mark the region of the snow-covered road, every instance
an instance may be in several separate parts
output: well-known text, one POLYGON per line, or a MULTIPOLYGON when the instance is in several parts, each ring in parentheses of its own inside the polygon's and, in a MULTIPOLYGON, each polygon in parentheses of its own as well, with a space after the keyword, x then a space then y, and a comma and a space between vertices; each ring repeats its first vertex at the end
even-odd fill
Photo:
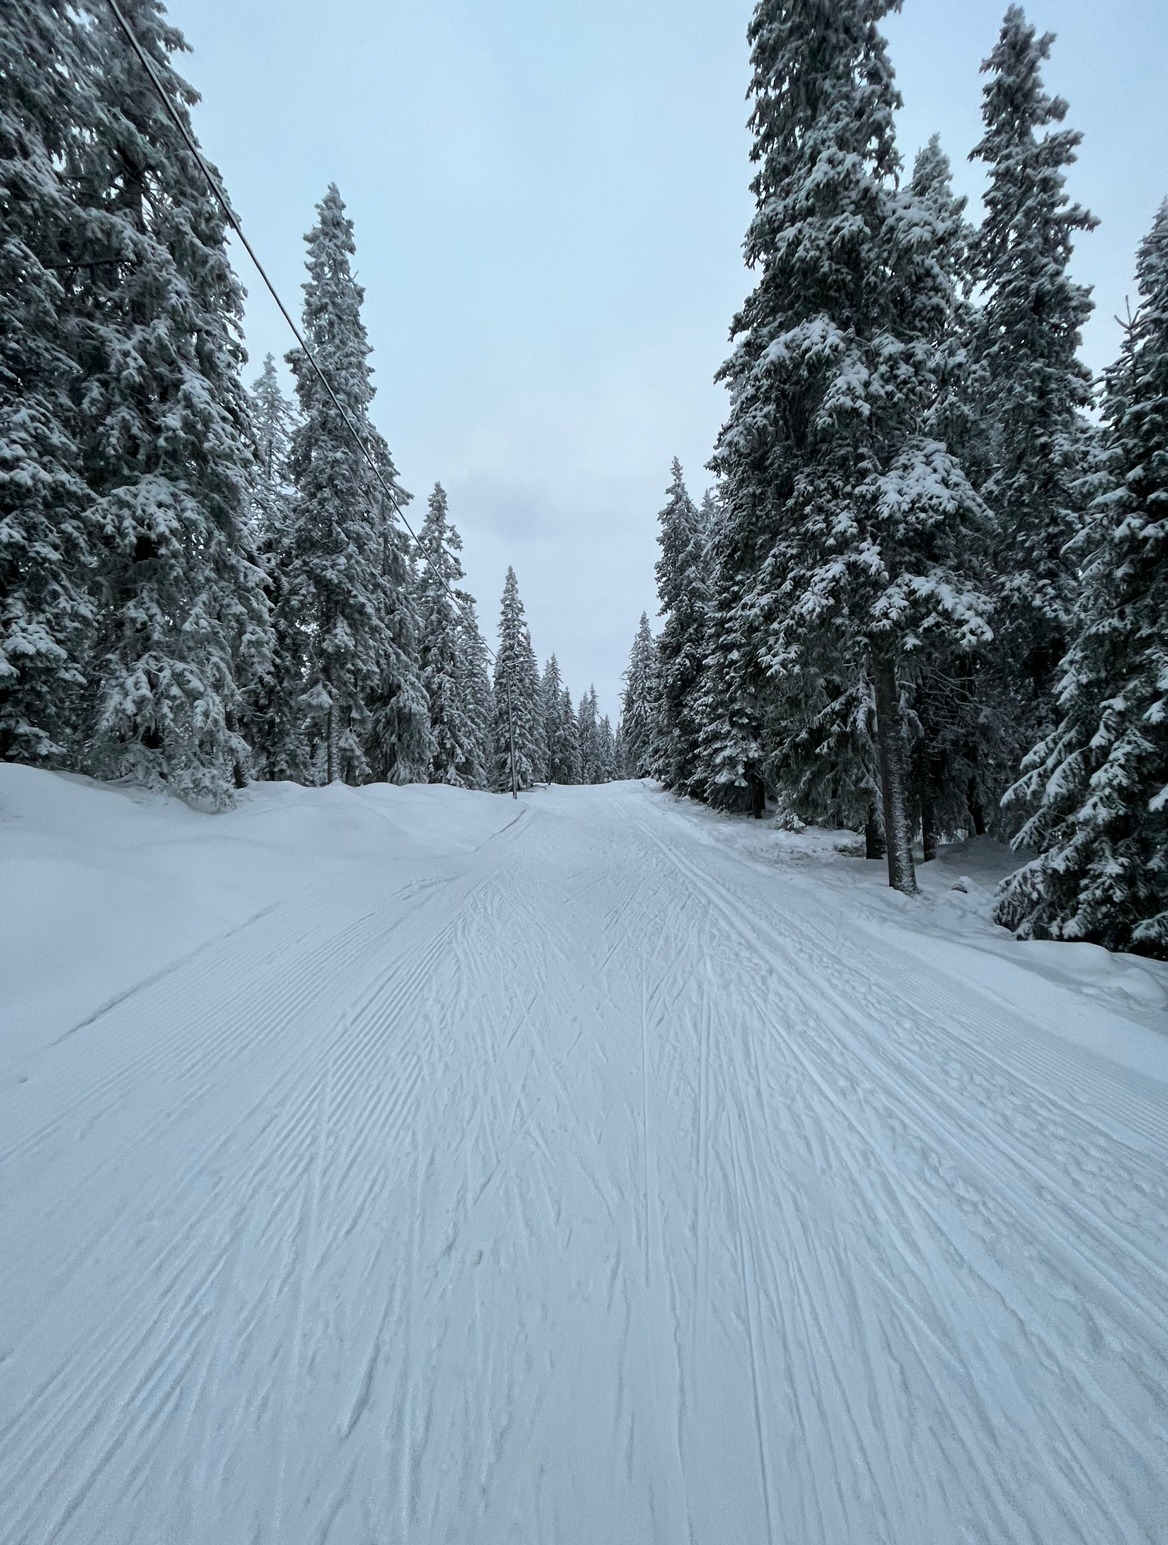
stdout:
POLYGON ((377 858, 319 875, 112 998, 0 1070, 0 1540, 5 1545, 297 1545, 440 1541, 584 1545, 943 1545, 965 1541, 1163 1545, 1168 1533, 1168 1116, 1163 1082, 1058 1033, 1068 992, 1022 1009, 855 920, 799 865, 765 867, 717 841, 717 828, 645 787, 628 784, 480 803, 483 839, 399 871, 377 858))

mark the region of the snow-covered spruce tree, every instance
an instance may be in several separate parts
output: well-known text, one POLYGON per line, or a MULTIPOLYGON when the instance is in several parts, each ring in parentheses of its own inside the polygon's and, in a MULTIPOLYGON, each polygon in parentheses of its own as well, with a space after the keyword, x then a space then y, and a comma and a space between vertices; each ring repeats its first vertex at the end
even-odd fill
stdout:
MULTIPOLYGON (((994 809, 1006 775, 1005 750, 997 719, 989 710, 995 682, 990 665, 995 643, 973 650, 942 633, 916 654, 910 679, 910 781, 915 818, 919 821, 925 859, 934 857, 941 834, 962 829, 986 830, 986 811, 994 809)), ((935 135, 916 157, 911 182, 911 196, 928 210, 936 235, 934 254, 953 288, 954 303, 936 313, 937 329, 932 340, 937 350, 939 392, 930 414, 932 431, 958 454, 972 482, 989 476, 993 435, 985 420, 988 393, 984 364, 972 361, 969 346, 978 315, 972 303, 975 232, 966 217, 966 199, 954 196, 950 163, 935 135)), ((987 515, 965 546, 966 569, 987 592, 993 590, 993 524, 987 515)))
POLYGON ((703 631, 695 633, 692 657, 701 663, 690 698, 689 718, 697 739, 688 791, 719 808, 749 808, 760 817, 765 811, 764 765, 773 755, 763 741, 764 720, 773 716, 774 694, 766 675, 749 649, 753 621, 742 588, 744 559, 739 526, 713 505, 712 518, 702 537, 705 572, 701 579, 703 631))
POLYGON ((996 918, 1025 937, 1079 939, 1168 959, 1168 209, 1163 205, 1137 259, 1140 306, 1127 331, 1120 359, 1106 374, 1103 414, 1108 436, 1107 485, 1091 506, 1089 525, 1077 544, 1083 569, 1081 596, 1071 618, 1071 643, 1060 670, 1057 727, 1028 757, 1016 797, 1039 806, 1016 840, 1039 854, 1003 885, 996 918))
POLYGON ((296 696, 302 662, 297 629, 289 630, 290 620, 285 579, 279 559, 296 498, 290 471, 291 442, 297 421, 295 409, 281 388, 274 359, 269 353, 250 393, 250 441, 254 460, 249 519, 251 541, 264 576, 273 625, 270 670, 252 685, 250 737, 257 776, 268 778, 285 775, 276 757, 297 738, 289 717, 296 696))
POLYGON ((597 783, 605 783, 613 781, 620 777, 617 737, 613 729, 608 715, 603 715, 598 722, 598 746, 599 750, 597 783))
POLYGON ((540 672, 529 629, 524 628, 519 658, 518 678, 525 703, 530 705, 529 712, 530 755, 533 782, 543 783, 547 781, 548 752, 544 722, 540 709, 540 672))
POLYGON ((1071 281, 1068 270, 1075 235, 1098 223, 1084 208, 1069 201, 1064 182, 1082 135, 1061 127, 1068 104, 1044 91, 1041 70, 1050 53, 1054 35, 1038 36, 1019 6, 1009 7, 995 48, 983 67, 989 76, 983 92, 984 136, 972 154, 989 168, 985 218, 975 246, 975 273, 986 295, 972 342, 985 393, 983 436, 992 453, 992 470, 981 489, 995 516, 994 566, 999 577, 994 667, 999 681, 993 713, 1015 729, 1011 762, 1051 727, 1055 673, 1066 644, 1069 613, 1078 581, 1067 547, 1084 520, 1075 485, 1083 472, 1084 413, 1091 401, 1091 376, 1078 358, 1081 330, 1091 311, 1090 290, 1071 281))
POLYGON ((580 734, 578 720, 569 689, 565 686, 560 695, 560 710, 557 727, 555 756, 559 774, 555 781, 570 785, 578 785, 584 781, 582 777, 580 734))
MULTIPOLYGON (((364 291, 352 274, 353 228, 335 184, 317 207, 318 221, 306 238, 308 252, 303 325, 306 340, 339 402, 339 408, 300 349, 289 353, 302 418, 291 439, 290 472, 297 491, 277 556, 284 583, 279 631, 294 643, 299 663, 288 679, 290 743, 275 749, 275 761, 285 775, 307 783, 362 782, 386 770, 373 765, 374 712, 388 697, 387 673, 411 674, 410 663, 392 629, 397 594, 407 578, 400 548, 394 541, 394 514, 347 424, 353 425, 402 501, 388 453, 368 420, 374 390, 368 360, 370 350, 361 314, 364 291)), ((375 761, 391 760, 393 745, 382 736, 375 761)))
POLYGON ((534 657, 513 567, 508 567, 501 605, 498 646, 494 670, 495 744, 493 784, 504 793, 514 787, 528 789, 536 779, 537 750, 535 728, 537 683, 534 677, 534 657), (513 740, 514 762, 511 754, 513 740))
POLYGON ((629 666, 624 674, 620 739, 622 772, 625 777, 638 778, 649 775, 651 746, 657 719, 659 696, 657 646, 652 635, 647 614, 643 612, 630 654, 629 666))
POLYGON ((968 528, 980 518, 981 506, 931 418, 942 371, 935 342, 955 301, 953 285, 937 255, 939 232, 930 207, 899 186, 893 119, 899 101, 879 24, 893 0, 842 0, 828 10, 814 0, 761 0, 750 26, 756 209, 744 250, 759 280, 732 328, 737 347, 720 374, 731 390, 731 411, 712 464, 720 479, 733 573, 736 584, 741 668, 749 676, 760 667, 789 695, 808 671, 850 684, 866 674, 872 682, 890 885, 915 892, 901 694, 903 678, 924 644, 943 637, 967 647, 988 637, 983 600, 963 572, 968 528))
POLYGON ((700 728, 695 713, 706 642, 707 562, 705 526, 685 486, 681 465, 675 457, 665 504, 659 515, 659 556, 655 567, 660 611, 663 621, 657 644, 660 679, 660 709, 652 758, 654 770, 667 786, 680 792, 695 792, 700 728))
POLYGON ((760 719, 759 739, 763 749, 762 766, 766 782, 779 791, 781 810, 804 820, 835 828, 864 828, 867 858, 885 858, 874 696, 871 681, 864 673, 836 674, 828 663, 825 670, 808 667, 796 677, 785 677, 771 684, 760 719))
POLYGON ((466 786, 467 772, 474 762, 474 735, 461 660, 464 633, 454 595, 465 575, 458 555, 463 542, 448 518, 448 499, 440 483, 436 484, 429 500, 426 518, 420 531, 419 624, 421 679, 429 700, 431 743, 429 781, 466 786))
POLYGON ((296 409, 282 390, 273 356, 269 353, 265 358, 263 367, 250 392, 251 438, 255 467, 253 483, 253 521, 262 544, 271 547, 273 538, 287 524, 295 490, 290 480, 289 467, 292 439, 297 423, 296 409))
MULTIPOLYGON (((429 701, 420 674, 419 573, 409 538, 389 501, 383 495, 378 506, 380 534, 380 592, 386 641, 371 705, 371 729, 368 756, 375 780, 402 785, 427 781, 431 758, 429 701)), ((374 431, 374 446, 384 482, 397 490, 397 474, 385 440, 374 431)))
POLYGON ((556 757, 559 708, 559 701, 562 683, 557 659, 553 652, 547 660, 540 678, 537 696, 536 708, 545 756, 546 779, 549 783, 565 781, 556 775, 558 770, 556 757))
MULTIPOLYGON (((251 470, 247 397, 240 378, 242 291, 228 261, 226 218, 106 4, 82 0, 85 33, 95 58, 95 126, 72 143, 65 167, 77 202, 88 211, 87 249, 75 255, 87 278, 74 309, 74 350, 79 373, 78 434, 102 540, 97 578, 99 607, 92 699, 96 711, 86 763, 100 777, 128 776, 211 808, 226 804, 249 772, 251 757, 241 730, 248 686, 267 671, 271 635, 263 579, 249 546, 247 520, 251 470)), ((197 96, 172 68, 171 55, 186 45, 152 0, 126 0, 123 10, 170 97, 185 117, 197 96)))
MULTIPOLYGON (((543 737, 547 760, 546 773, 548 782, 566 785, 576 782, 577 739, 565 717, 565 693, 557 659, 553 653, 548 660, 541 678, 538 701, 538 711, 543 729, 543 737)), ((571 700, 569 695, 566 700, 570 708, 571 700)))
POLYGON ((604 749, 602 745, 598 699, 594 684, 582 695, 576 717, 578 728, 580 764, 579 782, 583 784, 594 785, 604 781, 604 749))
POLYGON ((459 770, 463 787, 486 791, 491 785, 494 744, 494 703, 486 647, 478 622, 474 598, 461 589, 458 593, 460 605, 457 620, 459 637, 458 660, 458 683, 470 732, 467 748, 467 760, 459 770))
POLYGON ((19 0, 0 11, 0 362, 0 758, 75 766, 85 668, 92 641, 94 539, 70 393, 77 376, 70 350, 72 297, 84 279, 75 257, 97 245, 87 233, 87 211, 72 199, 58 172, 78 132, 92 132, 95 114, 92 59, 72 8, 55 0, 37 4, 19 0))

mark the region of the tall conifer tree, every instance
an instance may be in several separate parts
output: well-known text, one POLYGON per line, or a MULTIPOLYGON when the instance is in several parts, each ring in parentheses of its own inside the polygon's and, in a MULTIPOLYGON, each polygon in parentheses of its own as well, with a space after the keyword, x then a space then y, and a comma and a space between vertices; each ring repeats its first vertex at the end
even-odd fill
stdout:
MULTIPOLYGON (((79 436, 102 539, 98 581, 100 606, 91 766, 101 776, 128 775, 206 805, 224 804, 247 773, 251 756, 241 733, 246 683, 264 673, 271 644, 263 580, 247 538, 247 507, 251 473, 246 396, 240 379, 242 291, 228 261, 226 218, 107 6, 88 0, 87 38, 96 58, 96 117, 93 132, 76 138, 68 162, 76 198, 90 213, 84 301, 76 309, 76 355, 81 377, 79 436)), ((171 56, 186 45, 152 0, 127 0, 122 8, 172 102, 185 117, 197 96, 172 68, 171 56)))
POLYGON ((1017 728, 1016 755, 1050 726, 1055 672, 1066 643, 1068 616, 1078 579, 1067 547, 1084 518, 1075 486, 1083 471, 1084 419, 1091 397, 1091 376, 1078 357, 1082 327, 1091 313, 1090 291, 1071 280, 1068 270, 1075 234, 1092 229, 1097 221, 1066 195, 1066 170, 1074 161, 1081 134, 1062 127, 1068 104, 1045 93, 1041 72, 1055 38, 1038 34, 1018 5, 1009 7, 998 42, 983 67, 989 76, 983 92, 984 136, 971 155, 988 166, 987 212, 975 246, 975 273, 986 295, 974 334, 974 351, 985 393, 982 433, 993 460, 982 491, 995 516, 994 567, 999 577, 994 663, 999 677, 999 717, 1017 728))
MULTIPOLYGON (((419 570, 408 536, 384 496, 379 504, 380 546, 379 582, 384 631, 378 679, 372 698, 369 758, 374 778, 399 785, 427 781, 431 758, 429 702, 420 674, 419 570)), ((384 479, 393 487, 398 477, 383 438, 375 436, 384 479)))
POLYGON ((938 256, 939 234, 929 208, 900 185, 893 121, 899 101, 879 24, 893 0, 842 0, 827 10, 815 0, 761 0, 750 26, 756 210, 744 248, 758 282, 733 326, 737 347, 721 373, 731 391, 731 413, 712 464, 722 480, 729 563, 736 572, 739 671, 763 670, 790 694, 805 677, 832 675, 848 688, 865 675, 872 680, 890 885, 915 891, 901 689, 923 639, 946 635, 965 648, 987 636, 984 601, 963 573, 965 534, 981 507, 931 416, 941 369, 935 340, 956 297, 938 256))
POLYGON ((421 562, 419 589, 420 614, 419 623, 421 679, 429 700, 431 747, 429 781, 474 787, 474 732, 462 658, 464 636, 456 596, 464 574, 459 556, 462 540, 449 520, 447 495, 440 484, 436 484, 429 500, 427 515, 420 532, 421 562))
POLYGON ((547 760, 546 775, 549 783, 570 784, 576 780, 575 759, 577 752, 575 738, 570 732, 564 716, 564 688, 556 656, 552 654, 548 660, 541 678, 538 703, 547 760))
POLYGON ((494 704, 486 646, 479 627, 474 599, 465 591, 460 591, 458 680, 470 731, 466 763, 462 770, 462 781, 466 787, 483 790, 491 786, 494 745, 494 704))
POLYGON ((1083 571, 1083 590, 1071 618, 1072 642, 1060 670, 1057 727, 1029 756, 1016 796, 1038 806, 1017 840, 1040 854, 1005 883, 997 918, 1026 937, 1083 939, 1168 959, 1168 208, 1165 203, 1140 251, 1137 270, 1141 304, 1127 331, 1121 358, 1106 374, 1104 408, 1108 442, 1103 490, 1093 503, 1088 527, 1077 544, 1083 571))
POLYGON ((658 642, 660 682, 660 711, 652 761, 667 787, 683 792, 697 792, 698 746, 700 734, 698 699, 706 651, 708 530, 686 487, 680 462, 674 458, 666 502, 659 515, 659 553, 656 570, 660 612, 663 620, 658 642))
POLYGON ((538 664, 529 629, 524 628, 521 642, 518 679, 525 708, 532 782, 547 782, 547 745, 545 728, 540 706, 540 676, 538 664))
POLYGON ((59 169, 69 161, 77 130, 93 133, 96 120, 93 59, 72 7, 53 0, 38 4, 20 0, 0 11, 0 389, 0 758, 58 763, 75 758, 95 613, 92 592, 96 548, 71 396, 77 386, 76 366, 70 351, 74 299, 86 276, 76 262, 98 244, 88 229, 94 222, 70 195, 59 169))
POLYGON ((578 728, 580 765, 579 780, 582 784, 595 785, 605 780, 605 755, 598 699, 595 687, 591 685, 581 698, 576 717, 578 728))
MULTIPOLYGON (((304 333, 340 408, 299 349, 289 353, 302 415, 291 442, 290 470, 298 492, 278 558, 286 580, 284 634, 297 638, 301 665, 290 682, 293 741, 282 753, 288 770, 305 782, 361 781, 389 772, 397 724, 375 723, 375 712, 392 715, 391 673, 404 676, 411 695, 417 692, 417 676, 408 657, 409 639, 394 638, 399 596, 408 576, 394 514, 349 428, 350 423, 380 464, 399 501, 404 501, 388 451, 369 423, 368 413, 374 392, 368 358, 370 351, 361 312, 364 292, 352 274, 353 228, 335 184, 317 207, 318 221, 306 238, 308 279, 305 284, 304 333)), ((423 702, 409 705, 408 724, 414 725, 423 702)))
POLYGON ((625 776, 636 778, 647 776, 651 770, 651 750, 659 708, 659 677, 657 647, 652 635, 647 614, 643 613, 631 651, 629 665, 625 673, 625 685, 622 702, 620 745, 622 769, 625 776))
POLYGON ((512 779, 518 789, 528 789, 537 778, 538 749, 536 734, 536 689, 535 659, 513 568, 508 567, 501 605, 498 646, 494 675, 495 725, 494 783, 499 790, 506 791, 512 787, 512 779))
POLYGON ((255 381, 250 393, 251 437, 255 468, 253 482, 253 520, 261 545, 266 549, 272 548, 289 519, 294 489, 290 480, 289 468, 292 440, 297 421, 295 409, 282 390, 273 356, 269 353, 265 358, 261 374, 255 381))
POLYGON ((556 764, 559 772, 555 780, 568 785, 579 785, 582 781, 580 732, 578 720, 569 689, 565 686, 560 695, 560 708, 556 739, 556 764))
POLYGON ((280 758, 295 742, 295 729, 290 717, 302 666, 298 634, 291 626, 285 576, 279 559, 294 507, 295 491, 291 481, 290 460, 292 437, 297 422, 295 410, 282 391, 272 355, 268 353, 250 394, 253 473, 249 522, 251 539, 263 574, 273 622, 271 665, 252 686, 250 736, 258 776, 275 778, 286 774, 280 758))
POLYGON ((609 718, 607 714, 601 716, 598 725, 598 767, 596 783, 606 783, 616 780, 620 775, 618 760, 618 741, 609 718))

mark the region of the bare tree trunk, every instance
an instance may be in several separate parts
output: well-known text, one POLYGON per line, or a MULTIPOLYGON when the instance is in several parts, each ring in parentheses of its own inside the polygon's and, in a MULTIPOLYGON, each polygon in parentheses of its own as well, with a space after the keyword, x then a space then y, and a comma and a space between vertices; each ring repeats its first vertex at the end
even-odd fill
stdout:
POLYGON ((938 847, 938 837, 935 805, 933 796, 932 757, 926 753, 922 758, 921 795, 921 822, 923 861, 928 862, 936 859, 938 847))
POLYGON ((907 807, 903 738, 898 687, 894 662, 891 655, 873 653, 872 670, 877 712, 877 737, 881 777, 881 786, 889 880, 889 886, 907 895, 917 894, 907 807))
POLYGON ((923 862, 930 862, 936 859, 938 850, 938 836, 932 810, 931 798, 926 803, 922 816, 922 834, 923 862))
POLYGON ((746 776, 751 800, 751 811, 754 818, 764 819, 766 811, 766 796, 765 785, 761 777, 753 772, 748 772, 746 776))
POLYGON ((865 859, 870 860, 880 860, 886 856, 886 847, 875 803, 869 805, 865 826, 865 859))

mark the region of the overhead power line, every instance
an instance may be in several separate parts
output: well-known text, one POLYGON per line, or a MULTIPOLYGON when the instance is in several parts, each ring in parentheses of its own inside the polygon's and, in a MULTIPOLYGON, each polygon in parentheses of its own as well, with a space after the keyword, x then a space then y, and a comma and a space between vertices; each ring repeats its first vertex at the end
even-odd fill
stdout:
MULTIPOLYGON (((172 100, 142 44, 116 0, 108 1, 119 26, 144 69, 166 111, 178 130, 197 166, 303 353, 340 415, 341 419, 393 509, 421 554, 433 558, 406 517, 399 496, 386 479, 376 459, 338 396, 268 274, 211 167, 205 158, 182 114, 172 100)), ((475 619, 441 573, 437 570, 439 579, 457 610, 478 635, 489 658, 497 664, 497 656, 487 643, 475 619)))

